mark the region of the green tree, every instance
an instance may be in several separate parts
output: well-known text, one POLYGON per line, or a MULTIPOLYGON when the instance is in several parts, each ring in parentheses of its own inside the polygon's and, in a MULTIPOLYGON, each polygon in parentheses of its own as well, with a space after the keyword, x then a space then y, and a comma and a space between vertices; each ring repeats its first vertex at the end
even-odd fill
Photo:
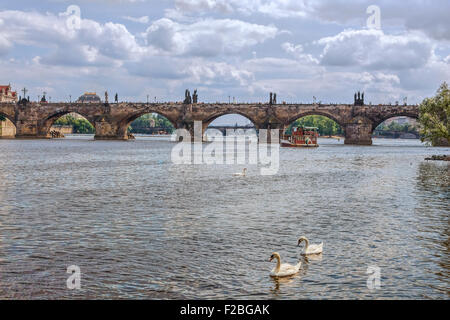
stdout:
POLYGON ((297 120, 290 125, 286 131, 289 135, 292 131, 292 127, 302 126, 307 127, 317 127, 319 131, 320 135, 325 136, 338 135, 343 134, 342 128, 334 121, 326 117, 317 115, 310 115, 312 116, 307 116, 297 120))
POLYGON ((82 134, 91 134, 95 133, 95 129, 89 121, 85 119, 76 119, 70 115, 67 115, 60 118, 54 122, 54 125, 63 125, 72 126, 73 130, 73 133, 82 134))
POLYGON ((2 115, 0 113, 0 121, 4 121, 7 119, 2 115))
POLYGON ((129 132, 136 133, 148 133, 150 128, 152 127, 152 122, 154 122, 154 127, 164 128, 168 133, 172 133, 175 129, 171 122, 165 117, 158 114, 146 114, 132 122, 128 129, 129 132))
POLYGON ((421 103, 420 108, 419 123, 421 124, 421 128, 420 132, 422 141, 430 142, 433 146, 446 145, 450 144, 450 93, 448 85, 445 81, 444 83, 442 83, 435 96, 431 98, 427 98, 421 103))

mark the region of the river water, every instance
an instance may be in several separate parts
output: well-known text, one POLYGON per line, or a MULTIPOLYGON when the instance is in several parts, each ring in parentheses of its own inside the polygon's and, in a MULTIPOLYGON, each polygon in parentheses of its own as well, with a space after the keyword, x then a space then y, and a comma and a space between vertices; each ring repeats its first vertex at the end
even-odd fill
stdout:
POLYGON ((92 136, 73 136, 60 140, 0 140, 0 298, 39 299, 105 298, 168 299, 311 299, 354 299, 381 298, 448 299, 450 295, 449 224, 450 200, 450 167, 449 163, 425 161, 427 155, 450 153, 450 148, 427 148, 417 140, 391 140, 375 139, 373 147, 346 146, 336 140, 320 139, 318 149, 280 149, 281 168, 276 176, 263 176, 256 165, 248 165, 248 176, 235 178, 232 173, 242 170, 243 166, 205 165, 174 165, 170 156, 174 144, 166 138, 139 137, 136 141, 93 141, 92 136), (267 261, 273 251, 279 252, 284 262, 294 263, 300 258, 303 262, 300 273, 292 279, 272 280, 268 274, 275 264, 267 261), (296 244, 300 235, 306 235, 312 243, 324 242, 324 253, 315 259, 302 258, 296 244), (81 290, 69 290, 66 285, 69 265, 79 266, 81 273, 81 290), (367 285, 368 267, 379 268, 380 288, 370 290, 367 285))

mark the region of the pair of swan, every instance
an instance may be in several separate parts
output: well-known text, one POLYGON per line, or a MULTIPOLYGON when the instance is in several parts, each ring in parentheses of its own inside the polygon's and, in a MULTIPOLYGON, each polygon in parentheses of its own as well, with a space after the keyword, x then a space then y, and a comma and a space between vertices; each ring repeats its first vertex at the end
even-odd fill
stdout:
POLYGON ((233 176, 246 176, 247 170, 247 168, 244 168, 242 172, 243 173, 234 173, 233 176))
MULTIPOLYGON (((275 259, 277 260, 277 264, 275 268, 274 267, 270 273, 270 276, 275 277, 285 277, 292 276, 298 273, 302 264, 300 260, 296 265, 285 264, 287 263, 282 264, 280 255, 275 251, 271 256, 269 260, 270 262, 275 259)), ((298 239, 298 247, 304 240, 305 242, 304 256, 305 255, 319 254, 322 253, 323 246, 323 242, 317 245, 309 244, 309 240, 303 236, 298 239)))

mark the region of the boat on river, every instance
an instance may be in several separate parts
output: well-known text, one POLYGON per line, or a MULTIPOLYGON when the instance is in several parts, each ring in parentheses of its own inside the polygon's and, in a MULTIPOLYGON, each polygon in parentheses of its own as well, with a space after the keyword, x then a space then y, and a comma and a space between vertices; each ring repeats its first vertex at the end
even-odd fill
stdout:
POLYGON ((286 134, 282 136, 281 143, 282 147, 319 147, 317 140, 319 135, 318 128, 314 127, 306 127, 300 126, 298 127, 293 127, 291 134, 286 134))

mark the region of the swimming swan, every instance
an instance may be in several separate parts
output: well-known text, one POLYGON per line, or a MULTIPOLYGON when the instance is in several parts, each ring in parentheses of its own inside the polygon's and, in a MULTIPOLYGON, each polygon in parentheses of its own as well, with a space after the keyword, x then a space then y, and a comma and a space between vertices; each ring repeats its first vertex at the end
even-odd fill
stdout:
POLYGON ((314 254, 318 254, 322 253, 323 247, 323 242, 319 244, 309 244, 309 240, 304 236, 303 236, 299 238, 298 243, 298 247, 304 240, 305 242, 305 246, 304 253, 305 255, 314 254))
POLYGON ((275 268, 270 272, 270 276, 275 277, 285 277, 294 275, 298 273, 301 265, 301 261, 299 261, 297 265, 294 266, 289 264, 281 264, 281 260, 280 255, 276 252, 274 252, 271 256, 269 260, 270 261, 274 260, 272 259, 277 259, 277 264, 275 268))
POLYGON ((233 176, 246 176, 247 168, 244 168, 242 172, 243 173, 234 173, 233 176))

